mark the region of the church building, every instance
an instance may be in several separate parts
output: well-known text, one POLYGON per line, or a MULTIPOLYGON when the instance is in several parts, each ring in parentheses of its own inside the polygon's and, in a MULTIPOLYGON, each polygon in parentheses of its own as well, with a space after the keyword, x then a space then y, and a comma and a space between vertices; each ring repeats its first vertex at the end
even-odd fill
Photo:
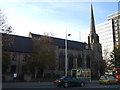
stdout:
MULTIPOLYGON (((83 42, 67 40, 67 46, 68 68, 68 75, 70 75, 70 70, 73 68, 82 67, 86 67, 91 69, 91 73, 93 77, 97 77, 102 73, 101 66, 102 66, 101 63, 103 61, 102 58, 102 48, 100 43, 99 42, 99 37, 97 33, 96 34, 95 25, 93 10, 92 5, 91 6, 91 10, 90 27, 90 34, 88 36, 88 44, 83 42)), ((8 69, 7 72, 12 73, 16 72, 19 76, 21 76, 24 68, 23 68, 26 62, 25 58, 32 53, 32 47, 33 41, 32 43, 33 38, 41 37, 42 35, 35 34, 30 32, 28 37, 19 36, 15 35, 11 35, 13 38, 13 42, 12 47, 8 49, 4 49, 4 51, 9 52, 11 57, 11 64, 10 64, 8 69)), ((65 39, 58 38, 52 37, 53 39, 53 43, 55 47, 55 58, 56 56, 55 63, 55 69, 51 70, 49 69, 44 72, 47 73, 52 73, 63 76, 65 72, 65 39)), ((5 36, 4 34, 3 37, 5 36)))

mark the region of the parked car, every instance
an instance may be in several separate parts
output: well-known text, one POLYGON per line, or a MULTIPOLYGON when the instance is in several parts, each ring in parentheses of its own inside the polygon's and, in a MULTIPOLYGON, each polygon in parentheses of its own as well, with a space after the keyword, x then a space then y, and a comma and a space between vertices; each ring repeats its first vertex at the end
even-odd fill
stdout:
POLYGON ((85 82, 83 81, 81 81, 75 78, 68 76, 62 76, 61 78, 54 80, 54 84, 58 86, 59 87, 65 87, 66 88, 70 86, 81 86, 81 87, 85 86, 85 82))
POLYGON ((117 84, 118 82, 117 78, 116 80, 114 76, 110 75, 104 75, 100 77, 99 83, 102 84, 107 84, 108 85, 113 84, 117 84))

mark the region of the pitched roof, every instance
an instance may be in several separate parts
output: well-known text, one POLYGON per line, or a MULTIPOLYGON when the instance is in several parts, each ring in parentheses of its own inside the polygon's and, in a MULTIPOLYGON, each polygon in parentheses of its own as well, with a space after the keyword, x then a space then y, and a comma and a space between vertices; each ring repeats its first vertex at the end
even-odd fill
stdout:
MULTIPOLYGON (((9 36, 13 36, 13 41, 11 42, 13 42, 10 48, 3 47, 3 49, 7 51, 18 52, 28 53, 32 52, 32 38, 28 37, 19 36, 15 35, 11 35, 9 36)), ((79 42, 75 41, 68 40, 67 43, 68 41, 68 49, 69 49, 84 50, 86 46, 86 43, 79 42)), ((62 39, 53 37, 53 40, 54 44, 61 48, 65 48, 65 39, 62 39)), ((40 35, 31 33, 32 35, 32 37, 39 37, 43 35, 40 35)), ((2 34, 3 36, 6 34, 2 34)))
MULTIPOLYGON (((68 49, 75 49, 82 50, 86 49, 86 45, 88 44, 76 41, 67 40, 68 45, 68 49)), ((65 48, 65 39, 58 38, 54 37, 52 37, 53 39, 54 44, 62 48, 65 48)), ((37 37, 41 37, 43 35, 41 35, 30 33, 32 37, 32 38, 37 37)))
MULTIPOLYGON (((15 35, 9 35, 13 37, 12 39, 12 43, 10 47, 9 48, 3 47, 3 49, 7 51, 18 52, 30 53, 32 50, 32 39, 28 37, 19 36, 15 35)), ((2 37, 6 34, 2 34, 3 36, 2 37)))

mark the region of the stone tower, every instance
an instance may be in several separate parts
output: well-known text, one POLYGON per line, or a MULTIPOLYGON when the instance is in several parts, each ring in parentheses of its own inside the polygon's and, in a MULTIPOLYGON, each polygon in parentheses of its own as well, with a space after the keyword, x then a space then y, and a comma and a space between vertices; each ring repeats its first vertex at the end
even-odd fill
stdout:
POLYGON ((101 64, 100 64, 102 60, 102 51, 101 44, 99 42, 99 37, 97 33, 96 35, 95 24, 94 17, 92 3, 91 6, 91 10, 90 25, 90 33, 88 37, 88 47, 91 51, 91 55, 92 59, 91 64, 92 75, 97 77, 98 76, 100 75, 100 70, 101 64))

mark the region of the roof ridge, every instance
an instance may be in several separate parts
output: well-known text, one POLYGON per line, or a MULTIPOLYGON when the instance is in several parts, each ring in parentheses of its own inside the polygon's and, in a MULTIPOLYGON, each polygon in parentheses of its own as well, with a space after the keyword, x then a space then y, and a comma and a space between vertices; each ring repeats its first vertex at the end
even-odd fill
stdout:
MULTIPOLYGON (((84 45, 85 42, 76 41, 72 40, 67 40, 71 42, 83 43, 84 45)), ((53 39, 57 39, 64 40, 66 39, 55 37, 49 36, 52 37, 53 39)), ((38 36, 45 36, 43 35, 37 34, 29 32, 32 34, 38 36)))

